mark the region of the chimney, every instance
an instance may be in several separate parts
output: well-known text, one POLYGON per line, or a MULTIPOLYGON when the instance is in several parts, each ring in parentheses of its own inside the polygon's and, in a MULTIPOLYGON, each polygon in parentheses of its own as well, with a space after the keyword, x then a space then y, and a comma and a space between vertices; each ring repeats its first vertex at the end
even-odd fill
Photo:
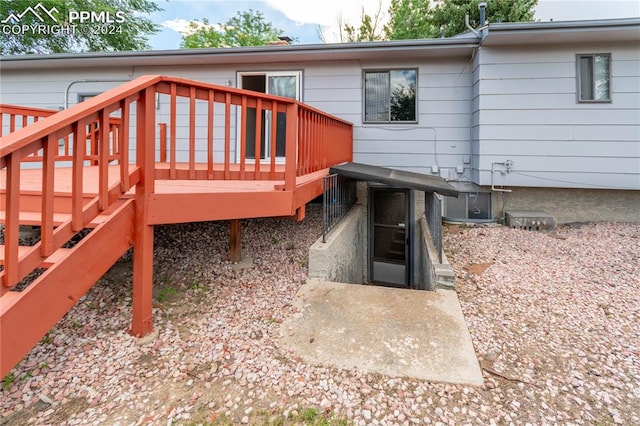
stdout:
POLYGON ((486 12, 487 2, 483 1, 478 4, 478 8, 480 13, 480 27, 484 26, 486 22, 486 12))
POLYGON ((286 36, 279 36, 277 40, 267 42, 268 47, 269 46, 285 46, 290 45, 290 43, 293 39, 288 36, 284 35, 286 36))

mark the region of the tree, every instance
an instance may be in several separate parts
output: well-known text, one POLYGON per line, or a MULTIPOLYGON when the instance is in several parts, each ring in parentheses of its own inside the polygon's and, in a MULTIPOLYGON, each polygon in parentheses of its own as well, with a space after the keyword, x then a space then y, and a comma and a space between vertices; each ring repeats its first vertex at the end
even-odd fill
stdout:
POLYGON ((402 85, 394 89, 391 96, 390 107, 391 121, 412 121, 416 119, 415 113, 416 111, 415 105, 416 97, 416 88, 414 83, 410 83, 408 86, 402 85))
POLYGON ((0 26, 2 30, 0 41, 0 54, 4 55, 57 53, 91 51, 120 51, 149 49, 148 36, 158 31, 158 26, 144 15, 161 10, 153 0, 40 0, 36 2, 32 0, 0 0, 0 26))
POLYGON ((271 22, 266 22, 262 12, 250 10, 243 12, 237 12, 236 16, 229 19, 226 23, 212 24, 206 19, 200 21, 196 20, 189 23, 189 30, 183 36, 180 48, 232 47, 249 46, 258 46, 265 45, 270 41, 277 40, 277 37, 281 35, 283 31, 277 28, 271 22))
POLYGON ((380 41, 385 39, 384 28, 383 22, 385 18, 381 0, 379 0, 376 12, 372 15, 366 14, 363 6, 361 10, 361 18, 360 25, 356 27, 344 19, 344 16, 341 12, 337 17, 337 34, 331 34, 327 33, 327 29, 320 25, 317 26, 317 34, 324 44, 335 39, 340 43, 349 42, 380 41))
MULTIPOLYGON (((470 25, 475 28, 481 26, 479 19, 478 1, 460 0, 445 0, 431 4, 429 0, 392 0, 389 12, 391 18, 389 24, 385 29, 389 39, 404 39, 437 38, 444 32, 444 36, 448 37, 468 31, 465 25, 465 13, 470 15, 470 25)), ((532 21, 537 0, 487 0, 487 6, 486 10, 487 20, 491 22, 521 22, 532 21)))
POLYGON ((374 41, 384 40, 384 34, 381 22, 381 7, 380 5, 375 15, 371 16, 365 13, 364 8, 362 8, 361 19, 361 25, 357 28, 346 23, 342 26, 341 20, 338 21, 344 31, 340 31, 341 40, 344 36, 344 41, 351 42, 374 41))
POLYGON ((385 32, 388 38, 392 40, 409 39, 432 38, 439 37, 440 28, 433 28, 433 24, 430 19, 425 18, 429 16, 430 10, 430 0, 392 0, 389 10, 390 18, 388 25, 385 26, 385 32))

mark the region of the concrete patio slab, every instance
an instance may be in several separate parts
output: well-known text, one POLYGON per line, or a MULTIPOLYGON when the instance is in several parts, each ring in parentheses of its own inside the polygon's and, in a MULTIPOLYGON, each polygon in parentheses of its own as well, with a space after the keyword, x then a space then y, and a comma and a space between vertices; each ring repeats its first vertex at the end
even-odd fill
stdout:
POLYGON ((280 342, 308 363, 333 367, 340 369, 356 369, 363 372, 376 373, 397 377, 403 376, 435 382, 481 385, 483 381, 482 375, 456 293, 450 290, 423 291, 327 282, 312 279, 300 288, 294 299, 294 305, 300 310, 282 324, 280 342))

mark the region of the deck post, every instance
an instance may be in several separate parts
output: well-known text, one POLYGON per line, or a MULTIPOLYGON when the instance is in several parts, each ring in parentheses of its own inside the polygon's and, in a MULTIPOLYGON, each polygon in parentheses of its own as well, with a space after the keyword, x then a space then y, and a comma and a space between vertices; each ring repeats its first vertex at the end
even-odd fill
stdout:
POLYGON ((144 90, 136 106, 137 113, 136 134, 136 161, 141 173, 141 178, 136 187, 133 269, 133 313, 132 324, 130 333, 135 336, 141 337, 151 332, 153 328, 152 321, 152 307, 154 228, 148 224, 148 201, 154 190, 154 180, 155 166, 154 162, 155 148, 155 113, 154 109, 155 97, 155 88, 151 87, 144 90))
POLYGON ((285 158, 285 191, 294 191, 296 186, 297 162, 298 129, 298 106, 295 102, 291 104, 287 105, 286 114, 286 135, 285 158))
POLYGON ((239 219, 234 219, 230 221, 230 253, 229 257, 231 262, 239 262, 241 259, 241 225, 239 219))

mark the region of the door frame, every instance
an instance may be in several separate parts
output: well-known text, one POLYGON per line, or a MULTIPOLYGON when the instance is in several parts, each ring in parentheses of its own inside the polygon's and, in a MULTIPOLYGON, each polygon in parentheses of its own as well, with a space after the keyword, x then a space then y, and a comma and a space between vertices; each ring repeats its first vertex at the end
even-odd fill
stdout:
POLYGON ((380 184, 373 184, 370 182, 368 186, 368 238, 367 245, 368 249, 367 266, 369 282, 375 284, 374 267, 374 253, 375 231, 374 217, 375 195, 376 192, 403 192, 405 196, 405 260, 404 264, 405 270, 404 288, 409 288, 413 285, 414 255, 414 191, 407 188, 397 187, 380 184))
MULTIPOLYGON (((292 70, 253 71, 236 71, 236 77, 237 87, 243 90, 243 76, 264 76, 265 80, 265 94, 270 94, 268 90, 269 86, 268 82, 268 78, 274 76, 295 76, 297 81, 296 88, 296 100, 301 101, 303 100, 302 82, 303 70, 292 70)), ((266 112, 266 119, 261 123, 264 127, 265 141, 265 158, 270 158, 271 141, 270 140, 271 134, 269 112, 266 112)), ((240 144, 242 139, 241 130, 241 115, 239 112, 236 116, 236 149, 235 154, 236 162, 240 162, 240 144)), ((285 157, 276 157, 276 163, 281 164, 285 163, 285 157)), ((245 158, 246 162, 251 163, 256 160, 252 158, 245 158)))

